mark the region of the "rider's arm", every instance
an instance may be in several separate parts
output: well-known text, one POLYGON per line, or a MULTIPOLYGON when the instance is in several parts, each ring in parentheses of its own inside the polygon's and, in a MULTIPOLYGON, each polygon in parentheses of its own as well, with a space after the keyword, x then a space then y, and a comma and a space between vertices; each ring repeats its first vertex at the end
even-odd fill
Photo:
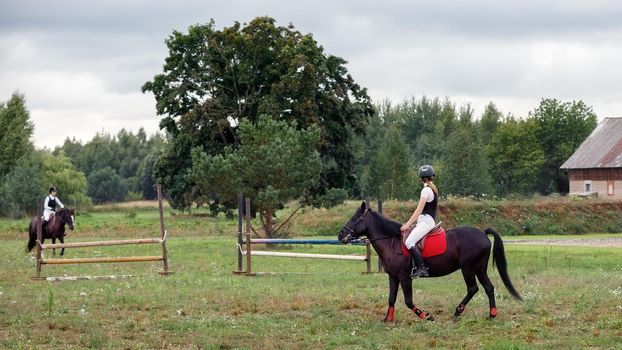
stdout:
POLYGON ((52 210, 50 209, 52 209, 49 205, 49 198, 50 200, 49 196, 46 196, 44 203, 44 209, 52 210))
POLYGON ((407 222, 403 225, 402 226, 402 230, 407 230, 417 219, 420 216, 427 201, 427 197, 421 196, 418 204, 416 209, 407 222))
POLYGON ((64 208, 64 206, 58 197, 56 197, 56 202, 59 206, 60 208, 64 208))

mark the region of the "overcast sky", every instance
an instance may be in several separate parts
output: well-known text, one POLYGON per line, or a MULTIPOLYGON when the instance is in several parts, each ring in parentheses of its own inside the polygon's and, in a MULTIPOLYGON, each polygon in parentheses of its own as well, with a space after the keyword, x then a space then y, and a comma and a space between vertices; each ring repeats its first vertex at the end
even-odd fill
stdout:
POLYGON ((622 1, 547 1, 525 0, 488 1, 379 1, 375 0, 329 1, 244 1, 236 0, 218 1, 108 0, 104 1, 60 0, 50 1, 0 0, 0 101, 7 101, 16 90, 25 95, 34 127, 35 146, 53 148, 70 136, 87 143, 98 132, 115 134, 122 128, 135 132, 142 126, 149 135, 157 131, 160 117, 156 115, 154 95, 140 93, 140 87, 159 73, 168 54, 164 41, 175 30, 186 32, 189 26, 214 19, 218 29, 266 15, 276 18, 278 26, 291 23, 302 33, 311 33, 328 53, 348 60, 347 68, 357 82, 366 88, 375 103, 387 99, 398 102, 411 97, 447 97, 459 106, 470 101, 478 117, 488 102, 494 102, 503 113, 524 116, 537 107, 541 98, 556 98, 564 101, 581 100, 593 107, 599 118, 622 116, 622 1))

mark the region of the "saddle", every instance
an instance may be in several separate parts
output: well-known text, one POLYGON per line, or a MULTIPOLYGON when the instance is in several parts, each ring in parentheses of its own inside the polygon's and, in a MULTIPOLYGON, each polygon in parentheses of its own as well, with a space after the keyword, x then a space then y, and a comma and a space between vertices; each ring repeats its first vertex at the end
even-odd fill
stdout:
MULTIPOLYGON (((416 245, 417 249, 421 252, 423 258, 431 257, 445 253, 447 248, 446 239, 446 233, 442 225, 442 220, 420 240, 416 245)), ((402 251, 405 256, 410 256, 404 242, 410 231, 405 231, 402 235, 402 251)))

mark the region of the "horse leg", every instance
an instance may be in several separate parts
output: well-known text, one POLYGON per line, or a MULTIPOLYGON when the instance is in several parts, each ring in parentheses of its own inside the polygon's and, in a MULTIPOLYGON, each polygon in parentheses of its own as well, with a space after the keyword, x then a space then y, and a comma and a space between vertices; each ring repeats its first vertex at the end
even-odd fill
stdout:
POLYGON ((394 322, 394 308, 397 297, 399 286, 399 282, 398 278, 393 276, 389 276, 389 281, 390 287, 388 305, 389 305, 387 313, 383 321, 386 322, 394 322))
POLYGON ((467 294, 460 304, 456 307, 454 315, 454 321, 458 321, 460 318, 467 304, 478 291, 479 289, 475 278, 475 274, 471 271, 467 271, 463 269, 462 272, 464 280, 467 286, 467 294))
MULTIPOLYGON (((59 239, 60 243, 64 243, 64 235, 61 234, 59 237, 59 239)), ((64 246, 61 250, 61 251, 60 255, 63 256, 64 254, 65 247, 64 249, 64 246)))
POLYGON ((421 319, 425 319, 430 321, 434 321, 434 316, 420 309, 413 303, 412 292, 412 280, 409 275, 405 278, 400 279, 401 284, 404 296, 404 300, 406 305, 410 309, 421 319))
POLYGON ((497 311, 494 292, 494 286, 490 280, 485 270, 484 270, 477 273, 477 277, 480 283, 483 287, 488 297, 490 310, 489 317, 491 319, 497 317, 497 311))
MULTIPOLYGON (((52 237, 52 244, 55 244, 56 242, 56 237, 52 237)), ((53 255, 55 255, 55 248, 53 248, 53 255)))

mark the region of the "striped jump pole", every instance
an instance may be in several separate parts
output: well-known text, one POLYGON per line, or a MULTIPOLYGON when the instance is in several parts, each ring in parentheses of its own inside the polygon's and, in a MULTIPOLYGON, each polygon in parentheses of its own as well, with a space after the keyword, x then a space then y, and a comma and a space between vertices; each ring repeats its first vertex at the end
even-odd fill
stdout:
MULTIPOLYGON (((366 249, 365 255, 348 255, 328 254, 306 253, 296 253, 255 250, 251 249, 253 244, 266 244, 319 245, 343 245, 339 240, 319 239, 291 239, 251 238, 250 213, 250 198, 243 198, 241 192, 238 196, 238 220, 237 243, 237 270, 233 271, 234 274, 243 274, 249 276, 257 275, 252 272, 252 256, 264 256, 298 258, 327 259, 357 261, 366 261, 366 273, 371 273, 371 245, 369 240, 361 240, 357 242, 352 242, 351 245, 365 245, 366 249), (246 270, 243 269, 242 263, 244 254, 246 257, 246 270), (242 229, 245 220, 245 234, 242 229), (243 204, 246 210, 242 211, 243 204)), ((381 203, 379 202, 379 208, 381 208, 381 203)))

